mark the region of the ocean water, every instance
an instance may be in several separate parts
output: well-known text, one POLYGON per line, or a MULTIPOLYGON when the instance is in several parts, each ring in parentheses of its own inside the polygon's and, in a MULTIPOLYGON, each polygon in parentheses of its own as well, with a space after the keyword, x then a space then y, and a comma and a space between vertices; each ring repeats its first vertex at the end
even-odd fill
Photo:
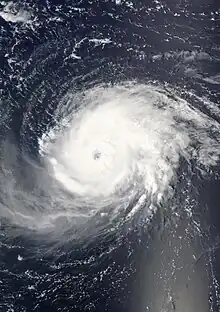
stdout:
POLYGON ((218 210, 219 201, 220 125, 220 42, 219 32, 220 8, 217 2, 209 0, 191 1, 180 0, 128 1, 118 0, 82 1, 0 1, 0 216, 0 312, 38 311, 43 312, 69 311, 120 312, 207 312, 220 310, 219 261, 220 216, 218 210))

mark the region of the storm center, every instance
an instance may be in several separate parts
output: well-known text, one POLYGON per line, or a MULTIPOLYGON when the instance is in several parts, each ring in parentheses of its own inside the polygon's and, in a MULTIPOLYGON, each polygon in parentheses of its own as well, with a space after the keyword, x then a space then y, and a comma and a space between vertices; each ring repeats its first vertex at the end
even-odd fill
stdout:
POLYGON ((94 150, 93 156, 94 160, 96 160, 100 159, 101 155, 101 152, 97 150, 95 152, 94 150))

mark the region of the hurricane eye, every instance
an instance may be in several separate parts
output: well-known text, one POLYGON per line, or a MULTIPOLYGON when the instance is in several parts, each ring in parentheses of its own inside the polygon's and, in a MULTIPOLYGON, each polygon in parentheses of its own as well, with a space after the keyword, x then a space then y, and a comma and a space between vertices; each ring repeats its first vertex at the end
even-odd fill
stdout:
POLYGON ((100 151, 96 150, 95 152, 94 150, 93 156, 94 160, 99 160, 101 157, 102 156, 100 151))

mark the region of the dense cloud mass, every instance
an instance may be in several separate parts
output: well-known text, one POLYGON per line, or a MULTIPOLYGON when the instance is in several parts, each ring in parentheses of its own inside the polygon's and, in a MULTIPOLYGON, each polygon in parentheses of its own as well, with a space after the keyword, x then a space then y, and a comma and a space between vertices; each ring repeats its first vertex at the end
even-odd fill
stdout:
POLYGON ((219 65, 220 57, 216 28, 220 13, 219 9, 207 1, 178 1, 116 1, 50 1, 0 2, 0 150, 0 297, 0 311, 55 311, 162 312, 179 311, 195 312, 219 311, 220 305, 216 263, 218 262, 218 223, 214 213, 218 195, 220 151, 219 65))

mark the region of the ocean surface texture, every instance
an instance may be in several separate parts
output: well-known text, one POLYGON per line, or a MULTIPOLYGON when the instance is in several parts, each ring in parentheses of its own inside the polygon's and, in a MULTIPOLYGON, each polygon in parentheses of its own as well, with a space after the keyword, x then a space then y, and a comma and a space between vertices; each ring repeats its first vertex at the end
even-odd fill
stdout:
POLYGON ((220 306, 220 123, 220 3, 216 0, 46 0, 0 1, 0 312, 220 312, 220 306))

